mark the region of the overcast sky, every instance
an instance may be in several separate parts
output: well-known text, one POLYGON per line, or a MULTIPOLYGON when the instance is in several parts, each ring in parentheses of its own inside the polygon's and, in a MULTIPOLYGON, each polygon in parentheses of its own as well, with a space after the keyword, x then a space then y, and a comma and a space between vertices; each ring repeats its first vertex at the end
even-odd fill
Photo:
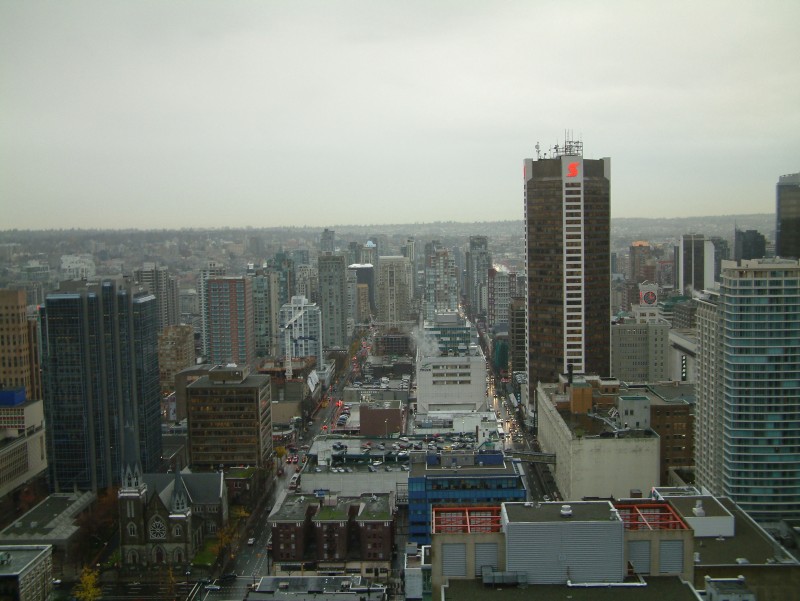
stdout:
POLYGON ((743 2, 543 1, 216 1, 5 1, 0 2, 0 229, 76 227, 155 228, 363 224, 523 219, 522 160, 563 140, 567 129, 583 141, 585 158, 612 158, 612 217, 662 217, 773 212, 778 175, 800 171, 800 1, 743 2))

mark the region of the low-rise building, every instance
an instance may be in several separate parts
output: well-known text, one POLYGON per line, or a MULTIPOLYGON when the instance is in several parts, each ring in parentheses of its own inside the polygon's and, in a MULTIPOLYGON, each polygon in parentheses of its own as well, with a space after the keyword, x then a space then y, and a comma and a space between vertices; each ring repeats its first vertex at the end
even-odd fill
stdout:
POLYGON ((432 508, 441 506, 496 505, 508 501, 525 501, 526 495, 522 470, 518 461, 512 460, 498 451, 444 451, 436 454, 421 454, 425 461, 412 461, 408 482, 409 516, 409 541, 421 544, 430 544, 432 508))
POLYGON ((52 547, 48 545, 19 545, 7 546, 0 546, 0 598, 18 601, 48 601, 51 597, 53 576, 52 563, 52 547))
POLYGON ((0 390, 0 497, 4 497, 29 481, 42 474, 47 468, 47 459, 45 445, 45 433, 44 404, 42 400, 26 400, 25 387, 9 390, 0 390))
POLYGON ((316 495, 300 494, 289 494, 275 508, 269 518, 272 532, 272 546, 273 570, 276 575, 287 574, 301 569, 306 573, 332 576, 356 573, 376 579, 388 579, 391 566, 394 537, 395 504, 394 493, 369 493, 353 496, 329 494, 321 489, 316 495))
MULTIPOLYGON (((579 500, 586 497, 623 498, 630 497, 633 490, 645 491, 658 484, 660 475, 660 441, 658 435, 642 422, 637 428, 633 415, 622 415, 622 423, 618 424, 608 413, 617 403, 620 382, 577 376, 561 377, 559 384, 545 384, 540 382, 537 388, 538 437, 542 450, 556 455, 556 464, 553 472, 557 486, 565 500, 579 500)), ((631 402, 630 411, 634 411, 636 402, 631 402)), ((640 412, 649 419, 649 410, 640 412)))

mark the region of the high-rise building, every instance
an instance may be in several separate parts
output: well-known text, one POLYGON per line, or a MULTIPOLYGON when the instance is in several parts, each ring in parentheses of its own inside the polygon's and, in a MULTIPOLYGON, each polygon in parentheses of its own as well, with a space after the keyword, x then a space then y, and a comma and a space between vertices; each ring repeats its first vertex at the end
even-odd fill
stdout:
POLYGON ((323 366, 322 323, 322 314, 318 306, 302 296, 293 296, 290 303, 282 305, 279 315, 280 347, 279 356, 284 356, 288 359, 292 357, 315 357, 317 367, 323 366))
POLYGON ((766 239, 764 235, 755 230, 743 230, 736 229, 734 237, 734 260, 738 261, 743 259, 748 260, 762 258, 766 257, 766 239))
POLYGON ((525 298, 516 297, 511 300, 509 311, 509 323, 508 327, 509 337, 509 364, 508 369, 511 374, 523 372, 527 375, 526 366, 527 354, 526 356, 527 339, 525 311, 527 302, 525 298))
POLYGON ((156 300, 154 294, 141 292, 127 281, 108 279, 95 284, 82 281, 62 282, 59 293, 49 294, 41 311, 42 329, 42 349, 47 430, 47 447, 51 489, 57 491, 98 490, 120 483, 123 428, 132 427, 136 436, 142 466, 148 471, 155 471, 160 465, 162 452, 161 435, 159 373, 157 347, 158 321, 156 300))
POLYGON ((776 244, 775 255, 781 257, 800 259, 800 173, 780 176, 776 189, 776 244))
POLYGON ((636 241, 631 244, 629 251, 629 269, 628 280, 637 284, 647 280, 653 280, 655 272, 655 262, 652 253, 652 248, 649 242, 645 241, 636 241))
POLYGON ((198 276, 197 286, 198 300, 198 307, 201 323, 201 345, 203 356, 207 358, 209 353, 208 344, 208 299, 207 282, 211 278, 224 276, 226 272, 225 267, 220 263, 213 261, 209 261, 205 267, 200 272, 198 276))
POLYGON ((489 328, 505 328, 509 322, 509 306, 512 298, 519 294, 516 288, 517 284, 517 278, 515 273, 510 272, 503 266, 489 268, 487 272, 488 276, 485 284, 486 312, 486 323, 489 328))
POLYGON ((687 234, 681 236, 680 245, 676 248, 674 257, 676 265, 674 272, 677 278, 675 284, 676 290, 683 295, 690 296, 694 293, 699 294, 714 287, 715 249, 713 241, 702 234, 687 234))
POLYGON ((38 348, 38 325, 36 321, 27 317, 27 295, 24 289, 0 289, 0 389, 25 388, 26 398, 41 400, 42 396, 38 348))
POLYGON ((252 283, 250 278, 244 276, 214 277, 207 281, 208 295, 208 361, 216 365, 231 363, 254 366, 255 362, 255 324, 253 308, 252 283))
POLYGON ((583 159, 581 142, 567 142, 555 158, 525 159, 525 210, 527 257, 529 385, 535 389, 539 381, 552 382, 571 365, 575 373, 608 374, 610 343, 610 159, 583 159))
POLYGON ((373 264, 365 264, 355 263, 348 266, 348 269, 355 272, 357 285, 365 284, 368 289, 368 298, 369 304, 367 308, 360 308, 359 311, 367 311, 370 315, 375 315, 377 311, 377 307, 375 297, 375 272, 373 264))
POLYGON ((401 248, 401 253, 404 257, 408 258, 411 264, 412 282, 412 298, 416 296, 416 243, 415 239, 413 237, 409 237, 406 242, 401 248))
POLYGON ((323 349, 345 349, 348 345, 347 325, 348 309, 348 302, 346 273, 347 269, 345 256, 327 253, 318 256, 319 302, 322 313, 323 331, 323 349))
POLYGON ((267 266, 277 274, 279 290, 278 300, 281 305, 287 303, 295 293, 295 273, 294 262, 286 252, 280 251, 275 254, 268 262, 267 266))
POLYGON ((486 289, 488 276, 488 271, 492 266, 492 259, 488 249, 488 238, 484 236, 469 236, 469 249, 466 255, 466 269, 465 292, 470 309, 470 314, 473 318, 485 315, 487 310, 486 303, 487 293, 486 289))
POLYGON ((800 354, 800 262, 786 259, 757 259, 739 262, 723 261, 719 291, 709 291, 697 300, 698 346, 696 444, 696 476, 698 484, 715 494, 729 497, 758 521, 773 522, 781 518, 800 519, 800 462, 797 457, 800 443, 800 364, 796 359, 800 354))
POLYGON ((320 252, 322 253, 335 251, 335 231, 325 228, 321 235, 320 242, 320 252))
POLYGON ((207 375, 188 385, 187 390, 188 447, 191 465, 206 470, 245 465, 263 469, 271 465, 273 453, 270 376, 250 373, 246 366, 227 365, 212 368, 207 375))
POLYGON ((443 246, 437 241, 426 244, 425 263, 424 320, 432 321, 437 313, 457 311, 459 307, 458 271, 451 253, 449 249, 443 246))
POLYGON ((145 288, 155 296, 158 309, 159 329, 169 326, 180 324, 180 314, 179 293, 177 279, 170 275, 166 267, 158 266, 154 263, 144 263, 142 268, 134 271, 134 280, 145 288))
POLYGON ((161 391, 166 394, 175 390, 175 374, 195 364, 194 332, 192 327, 187 325, 167 326, 161 330, 158 337, 158 355, 161 391))
POLYGON ((395 327, 410 319, 410 309, 412 285, 411 263, 408 258, 401 256, 382 256, 379 260, 378 267, 377 290, 378 320, 381 324, 390 327, 395 327))
POLYGON ((278 299, 279 287, 277 273, 271 270, 259 270, 250 276, 252 284, 254 323, 255 351, 257 357, 274 357, 278 352, 278 346, 281 341, 278 330, 278 314, 280 306, 278 299))
POLYGON ((668 357, 670 324, 665 321, 655 323, 623 323, 612 326, 611 333, 611 376, 625 382, 648 383, 668 380, 669 370, 668 357))
POLYGON ((366 284, 356 284, 356 322, 360 324, 368 324, 370 320, 369 286, 366 284))

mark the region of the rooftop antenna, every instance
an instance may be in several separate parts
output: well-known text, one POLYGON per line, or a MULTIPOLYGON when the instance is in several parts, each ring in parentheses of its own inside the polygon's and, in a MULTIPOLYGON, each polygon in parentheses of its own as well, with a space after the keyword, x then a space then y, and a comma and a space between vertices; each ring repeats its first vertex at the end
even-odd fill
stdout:
POLYGON ((538 161, 541 157, 540 156, 540 145, 538 141, 537 142, 535 146, 535 147, 537 158, 538 161))

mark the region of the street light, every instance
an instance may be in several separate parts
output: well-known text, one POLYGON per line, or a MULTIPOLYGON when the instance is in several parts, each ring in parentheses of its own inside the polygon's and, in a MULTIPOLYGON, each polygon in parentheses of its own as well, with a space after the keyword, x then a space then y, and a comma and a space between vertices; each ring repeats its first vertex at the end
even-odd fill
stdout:
POLYGON ((388 438, 388 418, 384 420, 385 428, 385 438, 388 438))

